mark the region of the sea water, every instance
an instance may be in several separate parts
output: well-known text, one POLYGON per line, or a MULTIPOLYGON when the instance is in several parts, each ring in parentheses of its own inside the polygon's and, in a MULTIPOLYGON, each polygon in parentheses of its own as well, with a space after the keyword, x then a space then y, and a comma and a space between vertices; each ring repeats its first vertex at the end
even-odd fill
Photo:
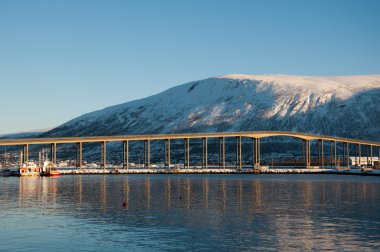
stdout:
POLYGON ((0 251, 188 251, 246 251, 259 250, 288 251, 323 250, 356 251, 374 251, 380 249, 380 177, 337 175, 296 175, 292 174, 262 175, 244 174, 236 175, 129 175, 69 175, 56 178, 40 177, 5 177, 0 179, 0 251))

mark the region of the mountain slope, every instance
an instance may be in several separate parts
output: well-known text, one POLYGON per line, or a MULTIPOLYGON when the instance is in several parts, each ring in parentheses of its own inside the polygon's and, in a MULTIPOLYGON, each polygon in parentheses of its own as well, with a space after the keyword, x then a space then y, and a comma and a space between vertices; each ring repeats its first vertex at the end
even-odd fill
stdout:
POLYGON ((244 131, 272 130, 295 131, 337 136, 357 138, 380 141, 380 75, 336 77, 319 77, 276 75, 261 75, 257 76, 243 75, 226 75, 192 82, 175 87, 153 96, 110 107, 78 117, 42 135, 43 137, 136 134, 149 134, 183 132, 244 131))

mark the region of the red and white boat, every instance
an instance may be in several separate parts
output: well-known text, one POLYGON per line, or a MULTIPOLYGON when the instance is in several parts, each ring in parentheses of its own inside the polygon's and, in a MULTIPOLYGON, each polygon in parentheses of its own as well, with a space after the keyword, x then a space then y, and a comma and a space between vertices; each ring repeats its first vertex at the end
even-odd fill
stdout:
POLYGON ((27 161, 20 166, 19 171, 19 176, 39 176, 40 174, 40 168, 32 161, 27 161))
POLYGON ((41 168, 40 175, 43 176, 59 176, 60 174, 59 170, 57 169, 57 165, 50 161, 46 160, 43 162, 43 166, 41 168))

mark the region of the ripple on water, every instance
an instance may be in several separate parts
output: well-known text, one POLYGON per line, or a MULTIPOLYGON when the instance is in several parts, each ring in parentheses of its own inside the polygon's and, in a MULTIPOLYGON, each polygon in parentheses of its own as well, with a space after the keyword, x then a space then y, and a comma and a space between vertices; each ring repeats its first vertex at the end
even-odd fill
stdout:
POLYGON ((13 251, 65 251, 69 250, 82 251, 105 250, 122 251, 126 249, 141 250, 250 250, 273 250, 277 251, 312 250, 375 250, 380 248, 380 190, 378 178, 327 175, 130 175, 107 176, 63 176, 57 179, 41 178, 6 178, 0 182, 0 236, 7 239, 2 244, 2 249, 13 251))

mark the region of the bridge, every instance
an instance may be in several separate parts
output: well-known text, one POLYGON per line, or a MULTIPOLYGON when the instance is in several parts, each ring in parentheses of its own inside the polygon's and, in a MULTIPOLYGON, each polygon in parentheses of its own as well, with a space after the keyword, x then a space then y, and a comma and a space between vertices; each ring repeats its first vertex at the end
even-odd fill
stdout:
POLYGON ((149 168, 151 167, 151 152, 150 148, 152 140, 164 141, 165 167, 171 167, 171 140, 183 140, 184 168, 189 168, 190 164, 190 139, 201 139, 202 143, 202 151, 201 156, 202 168, 208 168, 208 145, 209 139, 218 139, 218 163, 220 167, 226 168, 226 152, 225 143, 227 138, 236 138, 236 165, 237 169, 243 169, 242 146, 242 139, 250 139, 252 146, 252 168, 259 169, 261 165, 261 149, 260 140, 264 138, 275 137, 289 137, 301 140, 303 143, 303 147, 304 158, 303 163, 306 168, 311 168, 311 156, 310 147, 312 141, 317 141, 318 151, 318 166, 324 167, 327 159, 330 166, 337 167, 338 162, 337 157, 337 144, 340 143, 343 147, 343 163, 349 168, 350 151, 350 147, 354 145, 355 151, 355 165, 361 165, 362 153, 363 146, 366 150, 367 163, 373 160, 377 148, 377 156, 380 161, 380 142, 368 141, 356 139, 293 132, 271 131, 259 131, 255 132, 234 132, 200 133, 165 134, 145 135, 94 136, 82 137, 29 138, 23 139, 0 139, 0 146, 22 146, 20 162, 26 162, 29 158, 29 151, 30 145, 50 145, 50 153, 51 159, 55 164, 57 160, 57 144, 76 144, 76 166, 81 169, 83 165, 83 143, 100 143, 100 163, 101 167, 105 168, 107 163, 106 146, 108 142, 123 142, 123 148, 122 153, 123 159, 123 167, 129 169, 129 143, 132 141, 144 141, 144 165, 149 168), (326 142, 329 146, 329 157, 326 158, 325 150, 326 142))

